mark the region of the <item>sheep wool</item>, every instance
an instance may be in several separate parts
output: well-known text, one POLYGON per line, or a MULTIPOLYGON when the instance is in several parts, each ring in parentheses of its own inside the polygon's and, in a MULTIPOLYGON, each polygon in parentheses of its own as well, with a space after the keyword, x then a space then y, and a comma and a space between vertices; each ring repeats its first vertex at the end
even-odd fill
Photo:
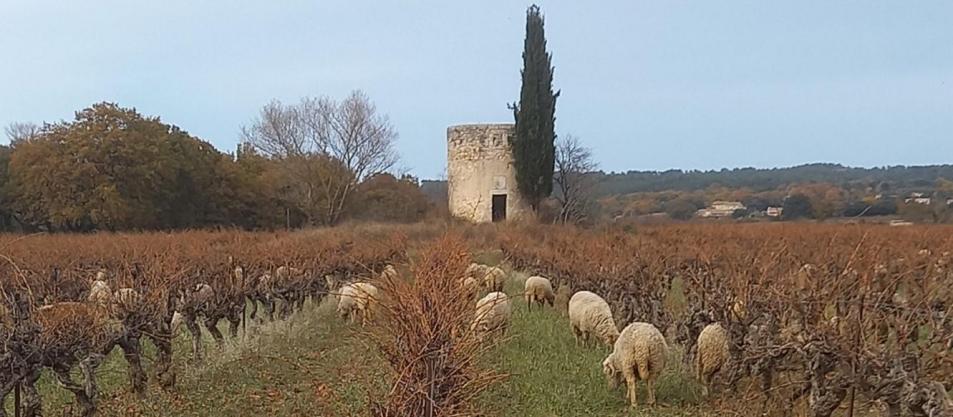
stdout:
POLYGON ((634 322, 624 328, 614 346, 613 352, 603 361, 603 370, 611 388, 625 381, 627 388, 627 397, 632 408, 638 407, 636 385, 639 380, 646 381, 648 397, 648 405, 654 405, 656 401, 654 382, 661 374, 665 366, 667 347, 664 337, 654 325, 648 323, 634 322))
POLYGON ((484 284, 489 291, 494 292, 502 292, 505 281, 506 273, 501 268, 495 267, 486 267, 486 272, 484 278, 484 284))
POLYGON ((89 295, 87 301, 98 304, 102 306, 108 306, 112 299, 112 292, 108 284, 103 280, 98 279, 92 282, 89 295))
POLYGON ((477 302, 474 320, 471 325, 471 330, 475 331, 482 337, 493 331, 498 331, 505 333, 511 313, 511 304, 506 294, 501 292, 491 292, 477 302))
POLYGON ((371 318, 373 303, 376 299, 378 295, 378 291, 376 287, 368 283, 361 282, 350 284, 343 287, 340 294, 337 308, 337 312, 341 318, 349 319, 353 323, 360 314, 362 326, 366 325, 371 318))
POLYGON ((618 337, 619 333, 614 321, 611 310, 607 302, 599 296, 589 291, 581 291, 574 294, 569 301, 568 308, 570 324, 577 343, 581 337, 586 345, 592 336, 597 337, 607 345, 611 347, 618 337))
POLYGON ((703 395, 708 395, 714 374, 724 367, 728 360, 729 354, 727 333, 723 327, 717 323, 707 325, 698 336, 696 360, 696 375, 703 387, 703 395))
POLYGON ((554 306, 554 302, 555 296, 552 285, 549 279, 538 276, 532 276, 527 279, 524 286, 524 299, 527 305, 527 308, 531 308, 533 304, 538 304, 542 307, 543 305, 548 303, 551 307, 554 306))

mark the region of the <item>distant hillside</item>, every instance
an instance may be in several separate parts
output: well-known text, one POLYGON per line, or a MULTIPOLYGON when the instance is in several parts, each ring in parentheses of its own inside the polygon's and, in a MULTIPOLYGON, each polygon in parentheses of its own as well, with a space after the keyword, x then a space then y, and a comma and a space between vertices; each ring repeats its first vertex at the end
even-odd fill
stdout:
POLYGON ((827 182, 839 185, 866 185, 873 188, 907 189, 912 188, 932 188, 938 178, 953 179, 953 165, 915 166, 910 167, 900 166, 877 168, 859 168, 847 167, 837 164, 811 164, 785 168, 761 169, 750 168, 724 169, 717 171, 693 171, 671 170, 662 172, 652 171, 629 171, 625 173, 597 173, 600 178, 599 195, 616 195, 640 192, 675 191, 691 191, 704 189, 716 185, 732 188, 749 188, 753 191, 764 191, 796 183, 827 182))
MULTIPOLYGON (((879 168, 863 168, 847 167, 837 164, 809 164, 792 167, 765 169, 748 168, 726 169, 715 171, 684 171, 680 170, 656 171, 630 171, 623 173, 592 173, 598 177, 598 196, 621 195, 642 192, 675 191, 691 191, 702 190, 715 185, 730 188, 748 188, 755 192, 778 189, 778 187, 801 183, 826 182, 841 186, 862 185, 881 190, 931 189, 938 178, 953 179, 953 165, 911 166, 898 166, 879 168)), ((434 200, 446 199, 446 180, 424 180, 421 185, 424 192, 434 200)))

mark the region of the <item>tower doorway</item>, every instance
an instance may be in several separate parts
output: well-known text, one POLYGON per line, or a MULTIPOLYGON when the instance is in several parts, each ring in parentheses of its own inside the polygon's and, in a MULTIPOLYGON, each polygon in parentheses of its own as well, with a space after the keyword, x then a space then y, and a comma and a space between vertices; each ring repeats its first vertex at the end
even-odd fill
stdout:
POLYGON ((493 194, 492 197, 492 206, 491 210, 492 216, 492 221, 495 222, 506 221, 506 216, 507 194, 493 194))

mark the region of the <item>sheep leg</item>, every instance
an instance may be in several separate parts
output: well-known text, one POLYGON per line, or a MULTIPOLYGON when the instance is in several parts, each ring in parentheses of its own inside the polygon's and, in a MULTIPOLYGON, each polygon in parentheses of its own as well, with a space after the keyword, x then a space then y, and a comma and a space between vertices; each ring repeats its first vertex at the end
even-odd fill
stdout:
POLYGON ((182 318, 192 337, 192 341, 193 361, 197 363, 202 362, 202 354, 201 331, 194 316, 189 315, 182 318))
POLYGON ((220 349, 224 348, 224 338, 221 332, 218 330, 217 325, 220 319, 216 317, 206 318, 204 324, 206 328, 212 336, 218 348, 220 349))
POLYGON ((572 331, 575 341, 576 346, 579 346, 580 342, 580 340, 581 332, 577 326, 573 325, 572 326, 572 331))
POLYGON ((623 374, 626 382, 627 392, 627 399, 629 400, 631 408, 638 408, 638 403, 636 387, 638 379, 636 375, 634 370, 630 367, 623 368, 623 374))
POLYGON ((647 403, 650 406, 654 406, 656 402, 655 394, 654 389, 654 385, 655 375, 651 373, 649 363, 639 363, 638 368, 639 376, 641 379, 646 381, 647 390, 647 394, 648 398, 647 403))
POLYGON ((141 347, 139 337, 127 337, 119 340, 119 345, 122 350, 129 367, 128 369, 131 392, 142 398, 146 388, 146 377, 141 364, 141 347))
POLYGON ((35 384, 41 375, 41 369, 38 368, 34 370, 23 379, 22 386, 23 391, 22 416, 29 417, 38 416, 42 415, 42 401, 35 384))

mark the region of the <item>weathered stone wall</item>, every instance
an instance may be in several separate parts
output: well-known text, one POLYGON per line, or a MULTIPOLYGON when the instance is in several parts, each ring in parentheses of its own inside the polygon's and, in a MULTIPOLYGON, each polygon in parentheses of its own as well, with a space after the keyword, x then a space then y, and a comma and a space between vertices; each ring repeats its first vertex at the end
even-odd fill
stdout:
POLYGON ((514 133, 514 124, 475 124, 449 127, 447 131, 448 147, 448 186, 449 208, 452 215, 476 222, 490 222, 492 218, 492 195, 497 194, 507 194, 507 203, 506 214, 507 220, 518 220, 532 212, 517 190, 513 161, 507 138, 514 133))

